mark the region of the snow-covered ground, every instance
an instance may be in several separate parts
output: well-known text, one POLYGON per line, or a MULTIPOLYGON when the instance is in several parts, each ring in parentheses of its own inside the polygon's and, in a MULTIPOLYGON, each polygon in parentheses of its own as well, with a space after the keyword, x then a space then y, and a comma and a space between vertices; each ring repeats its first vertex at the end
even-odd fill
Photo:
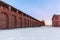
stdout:
POLYGON ((60 27, 53 27, 43 26, 45 27, 41 27, 29 28, 20 28, 16 29, 4 30, 0 30, 0 40, 60 40, 60 27))

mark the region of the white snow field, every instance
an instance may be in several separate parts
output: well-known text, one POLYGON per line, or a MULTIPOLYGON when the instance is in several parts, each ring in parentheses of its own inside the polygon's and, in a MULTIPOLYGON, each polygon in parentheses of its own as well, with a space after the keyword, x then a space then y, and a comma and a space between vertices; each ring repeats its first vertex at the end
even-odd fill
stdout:
POLYGON ((20 28, 14 29, 4 30, 0 30, 0 40, 60 40, 60 27, 55 27, 43 26, 44 27, 40 27, 30 28, 20 28))

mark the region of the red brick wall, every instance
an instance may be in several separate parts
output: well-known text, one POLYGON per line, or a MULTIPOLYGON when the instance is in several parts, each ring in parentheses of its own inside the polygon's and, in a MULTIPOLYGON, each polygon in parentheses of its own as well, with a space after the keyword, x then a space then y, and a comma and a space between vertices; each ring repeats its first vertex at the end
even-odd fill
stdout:
MULTIPOLYGON (((30 27, 34 27, 41 26, 42 23, 38 21, 30 16, 18 10, 16 10, 10 6, 7 7, 7 8, 4 6, 0 5, 0 29, 13 28, 19 28, 30 27)), ((44 25, 44 24, 43 23, 43 25, 44 25)))

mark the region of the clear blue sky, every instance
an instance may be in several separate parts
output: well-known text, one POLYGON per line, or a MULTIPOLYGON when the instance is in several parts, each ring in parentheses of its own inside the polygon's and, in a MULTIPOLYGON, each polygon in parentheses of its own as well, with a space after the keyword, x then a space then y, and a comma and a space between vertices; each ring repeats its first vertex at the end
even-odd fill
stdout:
POLYGON ((9 4, 22 11, 26 13, 27 14, 28 14, 37 19, 40 20, 44 19, 46 22, 46 24, 51 23, 52 16, 56 13, 60 12, 60 0, 2 0, 5 2, 9 4))

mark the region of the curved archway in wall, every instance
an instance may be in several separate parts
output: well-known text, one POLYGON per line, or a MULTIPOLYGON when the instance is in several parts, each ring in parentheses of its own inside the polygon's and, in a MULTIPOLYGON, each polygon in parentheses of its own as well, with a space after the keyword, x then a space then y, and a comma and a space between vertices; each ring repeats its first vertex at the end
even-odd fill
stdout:
POLYGON ((19 18, 20 29, 21 27, 22 29, 22 18, 19 18))
POLYGON ((12 15, 11 18, 11 26, 12 28, 16 28, 16 16, 12 15))
POLYGON ((6 13, 2 12, 0 14, 0 29, 6 29, 8 26, 8 15, 6 13))
POLYGON ((26 27, 26 19, 24 19, 24 27, 26 27))

